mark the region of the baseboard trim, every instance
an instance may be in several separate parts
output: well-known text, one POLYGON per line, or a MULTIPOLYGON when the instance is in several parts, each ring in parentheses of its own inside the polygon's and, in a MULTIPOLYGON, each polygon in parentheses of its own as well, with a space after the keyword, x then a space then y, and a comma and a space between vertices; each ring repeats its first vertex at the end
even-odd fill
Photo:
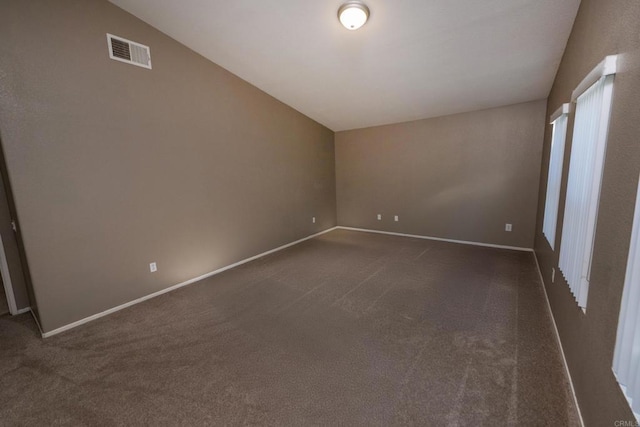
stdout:
POLYGON ((562 343, 555 318, 552 311, 545 284, 538 259, 534 250, 533 253, 540 279, 544 293, 547 307, 552 320, 553 327, 562 358, 564 368, 568 378, 571 392, 578 414, 581 425, 584 427, 584 423, 573 382, 569 369, 562 343))
POLYGON ((41 332, 43 338, 48 338, 100 318, 132 306, 153 298, 216 275, 228 270, 257 259, 282 250, 335 230, 336 226, 323 231, 306 237, 245 259, 205 274, 188 280, 134 300, 82 319, 48 332, 41 332))
POLYGON ((30 307, 29 311, 31 314, 31 315, 34 320, 41 335, 42 337, 44 334, 44 333, 39 321, 34 311, 30 307))
POLYGON ((428 236, 399 233, 368 229, 341 226, 337 226, 336 229, 364 232, 389 235, 422 239, 438 241, 468 245, 486 247, 494 248, 529 252, 533 252, 532 248, 517 247, 484 243, 478 242, 458 240, 448 239, 428 236))
POLYGON ((20 315, 31 311, 31 307, 25 307, 27 308, 18 309, 14 315, 20 315))

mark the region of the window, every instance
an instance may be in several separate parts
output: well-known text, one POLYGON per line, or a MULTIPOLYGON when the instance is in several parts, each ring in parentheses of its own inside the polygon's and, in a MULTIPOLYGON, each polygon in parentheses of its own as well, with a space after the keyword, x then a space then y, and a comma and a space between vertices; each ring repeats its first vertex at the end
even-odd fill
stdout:
POLYGON ((557 111, 552 115, 550 121, 553 126, 546 195, 543 225, 543 233, 553 250, 555 245, 557 217, 559 205, 560 191, 564 153, 568 114, 570 104, 565 104, 557 111))
POLYGON ((595 232, 610 112, 614 77, 616 66, 616 56, 609 56, 584 79, 573 93, 571 101, 576 101, 575 119, 570 161, 560 253, 559 267, 580 307, 586 309, 595 232))
POLYGON ((627 398, 634 413, 639 420, 640 409, 640 296, 640 186, 639 186, 632 232, 630 248, 627 263, 626 273, 614 355, 613 370, 624 393, 627 398))

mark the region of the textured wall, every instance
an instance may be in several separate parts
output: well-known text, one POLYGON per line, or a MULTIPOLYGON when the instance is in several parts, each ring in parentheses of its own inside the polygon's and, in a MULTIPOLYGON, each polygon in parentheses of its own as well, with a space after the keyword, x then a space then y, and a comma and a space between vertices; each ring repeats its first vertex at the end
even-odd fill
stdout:
POLYGON ((0 131, 43 329, 48 331, 335 225, 335 185, 333 132, 291 109, 108 2, 99 0, 2 0, 0 10, 0 131), (106 32, 151 46, 153 71, 108 59, 106 32), (148 263, 158 262, 159 271, 151 275, 148 263))
POLYGON ((545 101, 538 101, 492 109, 392 125, 336 133, 336 174, 339 225, 374 229, 452 239, 531 248, 533 244, 544 123, 545 101), (513 232, 505 232, 505 223, 513 224, 513 232), (378 212, 384 216, 382 222, 375 219, 378 212), (393 215, 399 215, 399 222, 394 222, 393 215))
POLYGON ((616 420, 632 420, 633 417, 613 375, 611 368, 631 230, 634 205, 640 167, 639 125, 640 121, 640 48, 640 3, 636 0, 583 0, 548 102, 547 115, 552 114, 563 102, 569 102, 572 92, 589 71, 607 55, 621 53, 620 70, 615 79, 613 105, 595 242, 589 294, 586 313, 579 308, 560 274, 556 274, 555 284, 551 282, 552 267, 557 269, 560 246, 573 123, 571 115, 564 163, 556 251, 552 251, 542 233, 542 224, 551 134, 550 125, 546 130, 541 179, 535 247, 575 387, 578 399, 586 425, 595 426, 613 425, 616 420))

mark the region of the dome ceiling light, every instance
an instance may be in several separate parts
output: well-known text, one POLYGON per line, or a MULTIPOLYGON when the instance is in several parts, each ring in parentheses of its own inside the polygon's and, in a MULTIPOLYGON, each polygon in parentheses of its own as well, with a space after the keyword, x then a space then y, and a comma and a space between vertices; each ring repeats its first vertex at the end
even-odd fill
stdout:
POLYGON ((341 6, 338 11, 338 17, 343 26, 349 30, 356 30, 364 25, 367 21, 369 17, 369 8, 364 4, 357 1, 350 1, 341 6))

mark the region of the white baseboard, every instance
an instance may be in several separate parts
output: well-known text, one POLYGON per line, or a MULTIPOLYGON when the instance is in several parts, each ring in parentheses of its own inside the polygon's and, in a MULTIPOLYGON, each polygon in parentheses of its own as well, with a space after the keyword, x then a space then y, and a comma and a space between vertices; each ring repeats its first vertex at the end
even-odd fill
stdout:
POLYGON ((534 252, 534 257, 544 293, 547 307, 552 320, 553 327, 562 358, 564 368, 568 378, 571 392, 578 414, 581 425, 584 427, 584 423, 573 382, 565 355, 558 329, 551 307, 543 277, 536 253, 534 252))
POLYGON ((43 338, 47 338, 100 318, 121 310, 188 285, 218 274, 233 268, 265 256, 287 248, 334 230, 337 228, 333 227, 323 231, 259 254, 213 271, 178 284, 161 290, 137 299, 104 311, 50 331, 41 333, 43 338))
POLYGON ((112 308, 58 328, 48 332, 42 332, 42 337, 47 338, 108 315, 158 296, 221 273, 225 271, 270 254, 276 252, 337 229, 374 233, 415 238, 471 245, 487 247, 532 252, 531 248, 525 248, 482 243, 439 238, 425 236, 388 232, 375 230, 336 226, 323 231, 259 254, 186 281, 112 308))
POLYGON ((484 243, 478 242, 458 240, 449 239, 420 235, 405 234, 401 233, 383 231, 341 226, 337 226, 336 229, 340 229, 363 232, 391 235, 395 236, 416 238, 421 239, 438 241, 461 244, 485 247, 520 251, 533 252, 532 248, 517 247, 484 243))
POLYGON ((26 313, 30 311, 31 311, 31 307, 25 307, 27 308, 18 309, 15 314, 11 314, 14 315, 18 315, 26 313))
POLYGON ((34 311, 30 308, 29 310, 36 324, 41 335, 43 336, 44 333, 41 326, 39 321, 34 311))

